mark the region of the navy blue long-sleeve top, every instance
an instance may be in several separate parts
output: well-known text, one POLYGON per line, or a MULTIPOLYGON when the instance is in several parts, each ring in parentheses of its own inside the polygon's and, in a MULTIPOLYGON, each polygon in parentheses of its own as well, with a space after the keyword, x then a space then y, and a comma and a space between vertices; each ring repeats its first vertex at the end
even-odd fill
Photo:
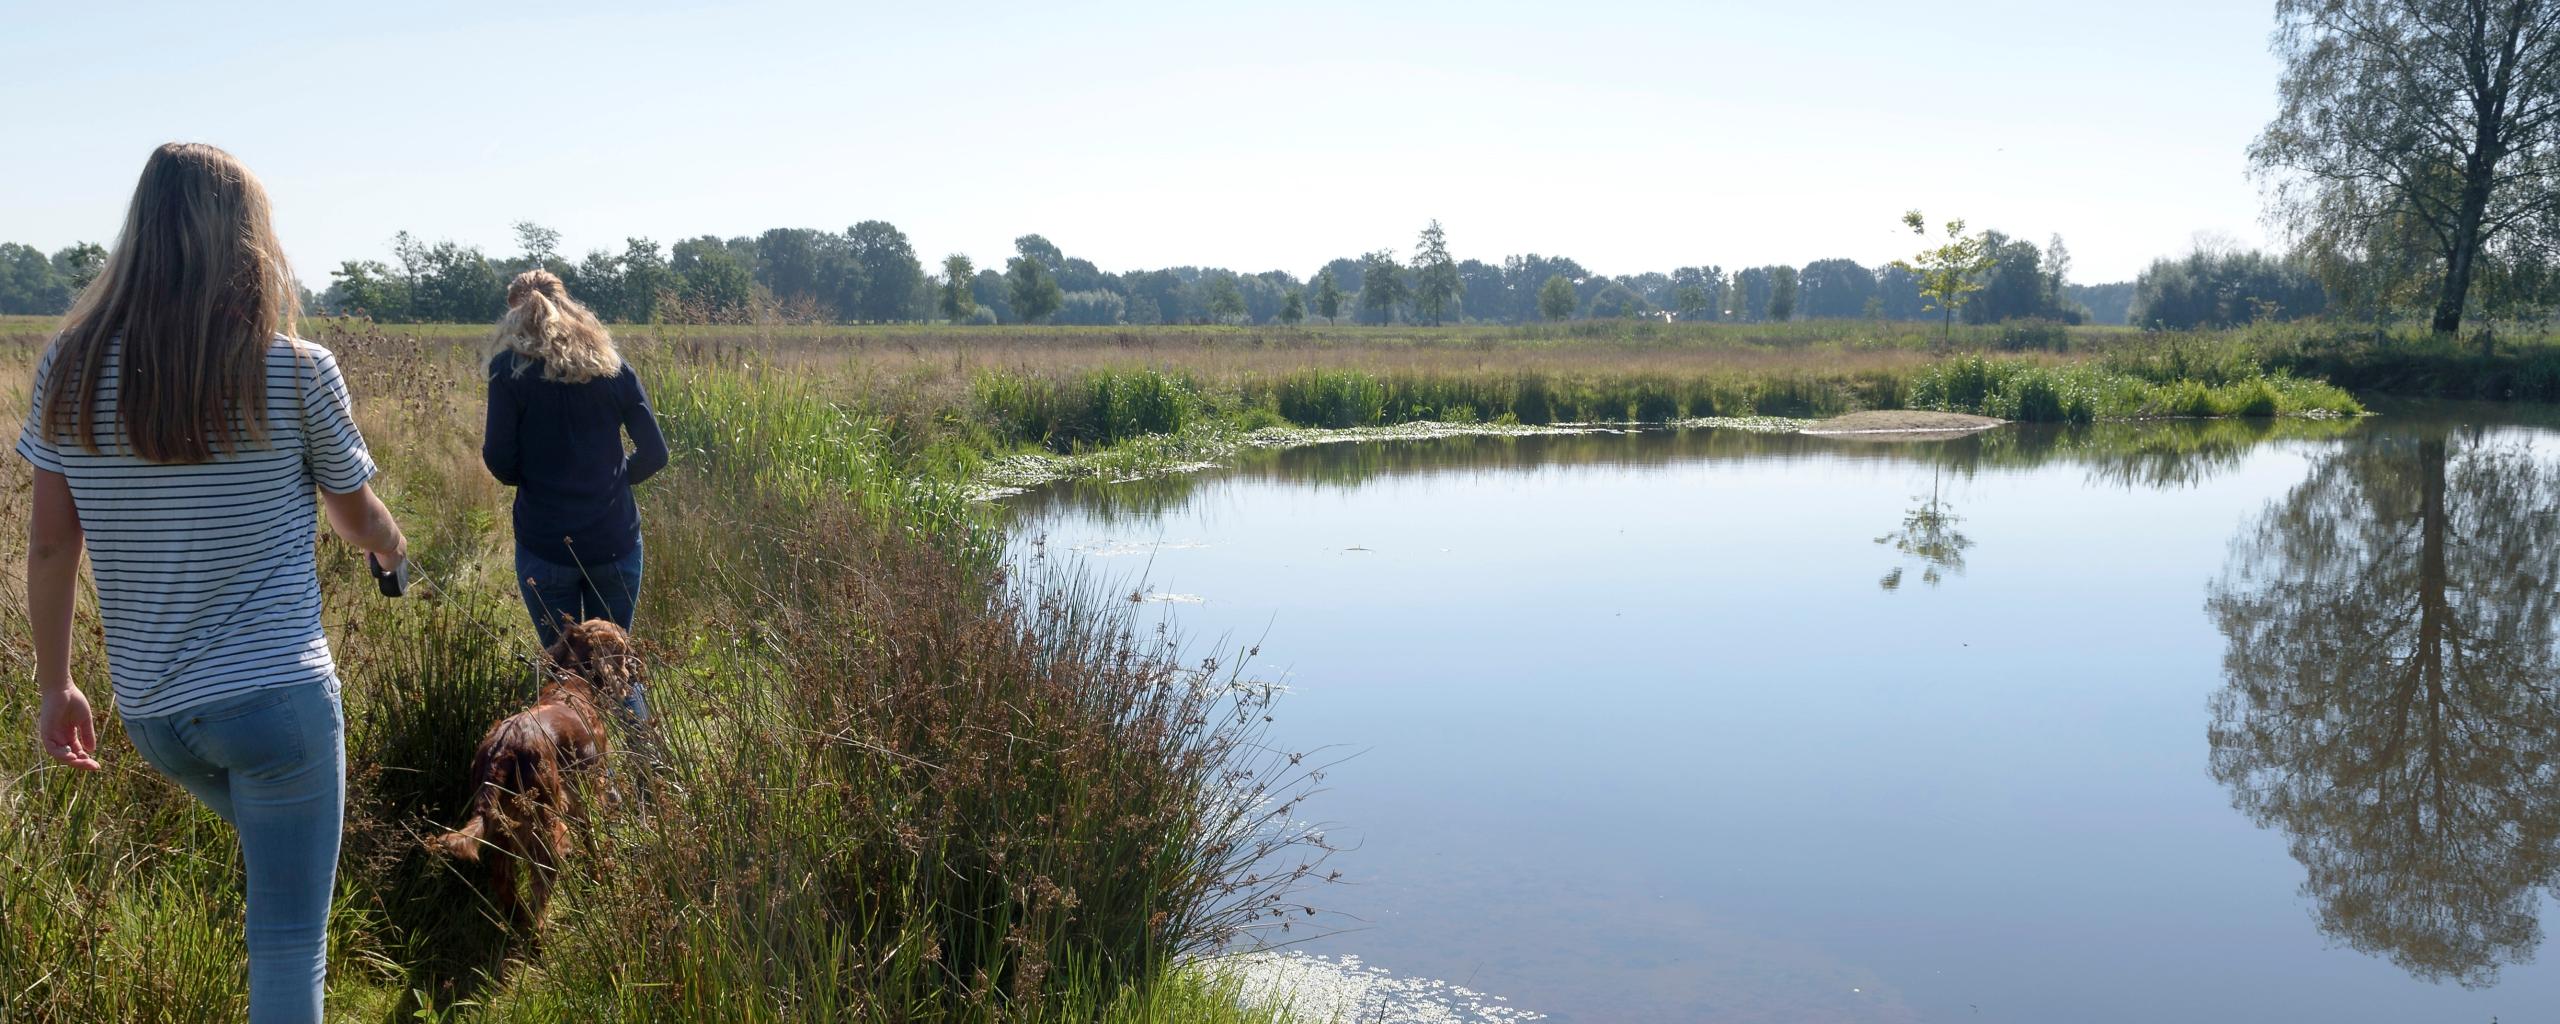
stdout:
POLYGON ((497 481, 517 488, 512 518, 518 545, 541 559, 561 565, 590 565, 618 560, 640 547, 639 516, 632 490, 666 465, 669 455, 640 379, 626 363, 616 375, 572 384, 544 378, 542 363, 507 350, 491 359, 483 459, 497 481), (623 438, 627 431, 633 447, 627 454, 623 438))

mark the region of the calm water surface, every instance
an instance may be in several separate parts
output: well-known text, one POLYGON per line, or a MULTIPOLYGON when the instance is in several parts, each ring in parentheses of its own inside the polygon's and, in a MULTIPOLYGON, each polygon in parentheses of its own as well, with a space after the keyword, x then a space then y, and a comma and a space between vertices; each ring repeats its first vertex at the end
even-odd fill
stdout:
POLYGON ((2560 969, 2534 962, 2560 886, 2560 434, 2518 409, 2411 408, 2355 424, 2178 424, 1891 444, 1709 432, 1332 445, 1259 455, 1230 470, 1116 487, 1063 488, 1020 498, 1018 536, 1148 590, 1192 637, 1262 642, 1258 669, 1289 684, 1276 728, 1282 745, 1351 751, 1317 802, 1349 882, 1313 893, 1344 931, 1309 947, 1505 995, 1558 1021, 2150 1022, 2211 1021, 2527 1022, 2560 1020, 2560 969))

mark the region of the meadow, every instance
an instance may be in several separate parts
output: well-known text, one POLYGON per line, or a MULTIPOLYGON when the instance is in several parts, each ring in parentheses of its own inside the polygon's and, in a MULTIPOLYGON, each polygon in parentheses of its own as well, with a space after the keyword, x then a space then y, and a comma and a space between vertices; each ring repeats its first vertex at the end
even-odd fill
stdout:
MULTIPOLYGON (((1117 475, 1175 466, 1249 432, 1449 423, 1508 427, 1928 408, 2081 424, 2162 416, 2333 417, 2362 407, 2311 369, 2479 383, 2484 363, 2529 382, 2559 346, 2356 362, 2307 332, 2162 335, 2041 325, 1958 329, 1858 322, 1742 326, 1607 322, 1521 328, 624 327, 617 332, 649 383, 676 457, 644 491, 649 584, 640 613, 665 757, 617 767, 618 784, 650 793, 596 820, 540 941, 501 932, 470 877, 424 855, 416 840, 459 811, 470 748, 484 726, 529 698, 531 637, 510 581, 507 495, 478 465, 480 328, 311 321, 304 332, 339 352, 424 583, 415 599, 381 600, 345 545, 322 541, 322 576, 349 707, 350 821, 334 927, 332 1011, 350 1020, 1283 1021, 1287 1007, 1246 1002, 1206 957, 1286 940, 1317 924, 1328 867, 1316 760, 1262 743, 1277 697, 1252 674, 1249 650, 1203 650, 1131 625, 1126 606, 1059 566, 1000 564, 1001 513, 982 500, 989 478, 1014 459, 1072 460, 1117 475)), ((0 1022, 215 1020, 240 1013, 237 854, 217 821, 147 769, 108 725, 104 777, 46 767, 29 742, 0 742, 0 1022)), ((0 665, 29 677, 20 531, 0 531, 0 665)), ((48 321, 0 319, 0 397, 19 410, 48 321)), ((78 674, 95 700, 107 696, 93 614, 83 601, 78 674)), ((0 521, 24 519, 30 471, 0 458, 0 521)), ((0 720, 26 721, 34 695, 17 685, 0 692, 0 720)))
MULTIPOLYGON (((538 1021, 1275 1021, 1284 1008, 1241 1009, 1230 981, 1195 958, 1279 937, 1309 914, 1297 891, 1324 861, 1321 839, 1299 820, 1313 770, 1257 743, 1273 694, 1242 673, 1233 652, 1185 652, 1119 618, 1112 603, 1037 565, 1015 579, 993 562, 995 524, 952 480, 891 452, 879 418, 827 405, 749 371, 647 357, 678 466, 644 493, 651 580, 640 614, 665 757, 617 764, 617 783, 650 794, 593 823, 540 940, 501 932, 470 876, 424 854, 417 840, 460 810, 469 751, 485 725, 529 699, 531 632, 511 592, 505 495, 478 466, 479 399, 472 351, 376 334, 312 331, 340 353, 423 583, 414 599, 382 600, 345 546, 324 540, 321 572, 349 710, 350 819, 333 927, 332 1019, 538 1021)), ((93 778, 46 766, 26 742, 0 748, 0 1021, 214 1021, 242 1013, 236 848, 218 821, 144 766, 111 723, 101 730, 109 771, 93 778)), ((0 543, 0 659, 13 679, 30 677, 20 531, 0 543)), ((21 403, 41 333, 16 333, 0 349, 0 396, 21 403)), ((83 598, 77 674, 95 699, 106 697, 93 608, 83 598)), ((0 519, 24 521, 30 470, 14 457, 0 472, 0 519)), ((0 717, 26 722, 34 695, 19 684, 0 694, 0 717)))

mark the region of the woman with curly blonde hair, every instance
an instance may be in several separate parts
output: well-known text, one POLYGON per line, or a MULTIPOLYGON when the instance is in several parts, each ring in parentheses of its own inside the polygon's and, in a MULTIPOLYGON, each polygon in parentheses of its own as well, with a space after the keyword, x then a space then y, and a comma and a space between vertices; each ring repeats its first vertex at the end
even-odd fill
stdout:
MULTIPOLYGON (((491 358, 483 461, 496 479, 517 489, 513 510, 517 581, 544 648, 556 642, 562 622, 604 618, 630 630, 642 578, 642 546, 633 488, 664 467, 669 456, 644 388, 595 314, 570 296, 563 281, 549 270, 533 269, 516 276, 508 288, 508 310, 497 326, 491 358)), ((636 717, 646 713, 636 690, 628 703, 636 717)))

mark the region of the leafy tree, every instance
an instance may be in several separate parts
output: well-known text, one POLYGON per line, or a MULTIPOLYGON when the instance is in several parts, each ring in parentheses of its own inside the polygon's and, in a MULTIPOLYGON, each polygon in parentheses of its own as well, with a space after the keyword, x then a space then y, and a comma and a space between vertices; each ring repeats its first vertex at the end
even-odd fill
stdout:
POLYGON ((620 318, 627 322, 657 323, 663 316, 669 301, 676 296, 679 281, 671 265, 653 239, 626 238, 626 249, 620 260, 623 305, 620 318))
POLYGON ((859 271, 857 297, 850 312, 854 319, 876 322, 904 321, 917 315, 916 296, 923 290, 924 272, 908 238, 891 223, 871 219, 855 224, 844 232, 849 259, 859 271))
POLYGON ((1704 288, 1695 284, 1684 284, 1675 289, 1673 311, 1680 319, 1693 319, 1707 306, 1710 300, 1704 288))
POLYGON ((1788 322, 1794 315, 1798 284, 1798 270, 1789 266, 1778 266, 1770 269, 1771 291, 1768 308, 1768 319, 1777 322, 1788 322))
POLYGON ((1246 317, 1246 305, 1234 275, 1222 272, 1205 275, 1205 307, 1210 318, 1222 323, 1231 323, 1246 317))
POLYGON ((1919 278, 1905 265, 1889 264, 1876 270, 1875 277, 1879 311, 1884 318, 1895 320, 1915 320, 1921 317, 1925 308, 1925 301, 1919 291, 1919 278))
POLYGON ((1403 305, 1411 295, 1411 290, 1405 280, 1404 270, 1390 250, 1382 249, 1364 255, 1361 262, 1361 286, 1358 294, 1360 308, 1381 324, 1393 322, 1397 309, 1403 305))
POLYGON ((1413 265, 1415 274, 1414 299, 1417 311, 1431 326, 1440 324, 1444 315, 1458 302, 1462 293, 1462 284, 1458 266, 1449 253, 1443 228, 1435 218, 1420 234, 1413 265))
POLYGON ((941 289, 940 311, 945 320, 955 324, 966 321, 978 308, 968 288, 974 273, 972 262, 966 255, 956 253, 947 256, 944 262, 944 282, 941 289))
POLYGON ((1845 259, 1824 259, 1807 264, 1801 271, 1798 307, 1806 318, 1841 319, 1865 316, 1871 302, 1881 308, 1876 276, 1857 262, 1845 259))
POLYGON ((406 282, 387 265, 379 261, 346 261, 332 274, 333 282, 324 297, 324 304, 336 312, 366 316, 381 322, 406 322, 412 320, 406 282))
POLYGON ((1756 322, 1764 319, 1772 298, 1773 286, 1770 267, 1746 267, 1735 271, 1729 312, 1733 321, 1756 322))
POLYGON ((2556 695, 2560 562, 2560 477, 2530 449, 2424 428, 2397 436, 2368 434, 2314 462, 2310 475, 2236 539, 2223 575, 2209 588, 2206 608, 2226 639, 2225 687, 2212 698, 2210 769, 2243 814, 2286 835, 2321 932, 2358 950, 2383 955, 2420 978, 2481 987, 2495 981, 2503 964, 2530 962, 2541 939, 2541 908, 2560 888, 2560 793, 2550 767, 2560 756, 2560 695, 2556 695))
POLYGON ((1329 266, 1319 271, 1315 279, 1315 311, 1330 324, 1335 321, 1340 311, 1342 298, 1341 291, 1337 286, 1333 268, 1329 266))
POLYGON ((1561 321, 1571 317, 1578 305, 1578 298, 1572 281, 1561 273, 1548 278, 1538 291, 1538 306, 1540 314, 1548 321, 1561 321))
POLYGON ((512 225, 524 261, 530 266, 552 266, 561 262, 558 247, 561 237, 559 232, 525 219, 512 225))
POLYGON ((1037 258, 1027 254, 1010 258, 1004 277, 1010 305, 1017 320, 1024 323, 1040 322, 1058 309, 1063 300, 1063 293, 1045 265, 1037 258))
POLYGON ((1620 276, 1617 281, 1638 295, 1647 310, 1676 309, 1676 286, 1672 276, 1660 272, 1648 271, 1643 273, 1620 276))
POLYGON ((2222 251, 2200 248, 2181 259, 2156 260, 2133 284, 2129 314, 2132 322, 2149 329, 2185 329, 2236 326, 2260 320, 2288 320, 2321 313, 2326 299, 2318 282, 2296 261, 2276 258, 2263 253, 2222 251))
POLYGON ((1575 289, 1577 309, 1580 301, 1580 285, 1593 276, 1573 259, 1532 254, 1506 256, 1503 269, 1512 297, 1512 308, 1502 314, 1502 318, 1515 323, 1533 322, 1543 317, 1544 288, 1548 280, 1557 276, 1565 276, 1569 288, 1575 289))
POLYGON ((835 284, 839 286, 844 269, 841 252, 825 232, 816 229, 778 228, 766 231, 757 238, 753 279, 768 290, 776 304, 786 309, 813 310, 824 305, 833 315, 842 316, 846 311, 836 304, 835 284))
POLYGON ((1302 292, 1293 290, 1288 293, 1285 301, 1278 315, 1278 319, 1286 325, 1295 326, 1301 323, 1307 314, 1302 292))
POLYGON ((748 265, 738 257, 721 238, 706 235, 677 242, 672 250, 670 268, 676 280, 676 291, 691 315, 716 319, 740 318, 747 313, 754 296, 753 277, 748 265))
POLYGON ((1095 326, 1108 326, 1123 323, 1127 304, 1119 293, 1097 289, 1063 292, 1059 307, 1051 318, 1053 323, 1095 326))
MULTIPOLYGON (((1010 279, 1006 273, 990 268, 980 268, 970 282, 970 293, 982 316, 995 318, 991 322, 1017 322, 1010 299, 1010 279)), ((969 322, 981 323, 979 316, 973 316, 969 322)))
MULTIPOLYGON (((1982 275, 1993 265, 1988 235, 1966 235, 1964 220, 1954 218, 1944 225, 1947 242, 1924 250, 1909 261, 1897 260, 1890 265, 1916 277, 1920 294, 1942 313, 1942 338, 1950 338, 1954 318, 1971 294, 1983 288, 1982 275)), ((1926 220, 1920 210, 1907 211, 1902 221, 1916 235, 1927 237, 1926 220)))
POLYGON ((65 312, 68 292, 55 269, 54 263, 39 248, 19 243, 0 243, 0 314, 36 314, 47 315, 65 312))
POLYGON ((504 292, 496 271, 479 249, 447 240, 428 244, 403 231, 394 237, 394 254, 399 263, 398 275, 405 300, 404 318, 415 321, 469 323, 495 320, 504 308, 504 292))
POLYGON ((105 269, 108 253, 104 247, 94 243, 76 243, 53 254, 50 261, 56 278, 68 294, 67 298, 75 298, 105 269))
POLYGON ((1238 276, 1238 281, 1246 306, 1245 316, 1248 321, 1258 323, 1268 322, 1276 318, 1285 304, 1288 294, 1303 287, 1295 276, 1281 271, 1274 270, 1251 275, 1238 276))
POLYGON ((2277 208, 2300 237, 2335 239, 2373 239, 2378 230, 2404 221, 2422 230, 2438 278, 2432 326, 2439 334, 2458 332, 2482 258, 2499 252, 2516 233, 2560 223, 2560 0, 2279 0, 2276 51, 2287 65, 2279 86, 2280 110, 2249 151, 2254 170, 2276 182, 2277 208))
POLYGON ((2437 243, 2429 228, 2415 216, 2387 214, 2370 218, 2332 218, 2303 226, 2294 250, 2341 311, 2378 323, 2402 310, 2423 308, 2435 298, 2441 281, 2432 279, 2437 243))
POLYGON ((2052 233, 2043 252, 2043 268, 2047 290, 2046 303, 2054 308, 2069 311, 2075 310, 2076 304, 2070 297, 2068 278, 2072 258, 2059 233, 2052 233))
POLYGON ((1594 318, 1610 318, 1633 317, 1643 315, 1647 309, 1647 303, 1637 291, 1623 282, 1612 281, 1606 283, 1595 293, 1588 306, 1589 315, 1594 318))
POLYGON ((1190 291, 1190 283, 1171 268, 1125 274, 1123 281, 1129 303, 1126 315, 1129 322, 1146 324, 1182 322, 1197 304, 1190 291))
POLYGON ((1017 237, 1014 248, 1019 256, 1037 261, 1054 276, 1066 264, 1067 260, 1060 248, 1041 235, 1035 233, 1017 237))
POLYGON ((628 303, 620 258, 605 250, 591 250, 585 255, 569 277, 575 292, 599 318, 611 321, 627 320, 626 311, 628 303))
POLYGON ((1360 258, 1345 257, 1333 260, 1324 265, 1323 270, 1331 272, 1337 288, 1347 296, 1355 294, 1361 290, 1363 283, 1362 279, 1364 264, 1360 258))
POLYGON ((1724 272, 1717 266, 1678 267, 1671 275, 1673 286, 1673 307, 1683 320, 1713 320, 1718 318, 1720 300, 1726 286, 1724 272))
POLYGON ((2077 323, 2078 313, 2059 302, 2060 296, 2044 266, 2044 250, 2022 240, 2011 239, 1997 231, 1983 233, 1991 262, 1981 277, 1981 290, 1962 309, 1962 319, 1969 324, 1983 324, 2023 318, 2037 318, 2077 323))
POLYGON ((1461 289, 1458 311, 1462 316, 1484 321, 1502 321, 1510 318, 1510 299, 1507 282, 1500 266, 1469 258, 1456 264, 1461 289))

